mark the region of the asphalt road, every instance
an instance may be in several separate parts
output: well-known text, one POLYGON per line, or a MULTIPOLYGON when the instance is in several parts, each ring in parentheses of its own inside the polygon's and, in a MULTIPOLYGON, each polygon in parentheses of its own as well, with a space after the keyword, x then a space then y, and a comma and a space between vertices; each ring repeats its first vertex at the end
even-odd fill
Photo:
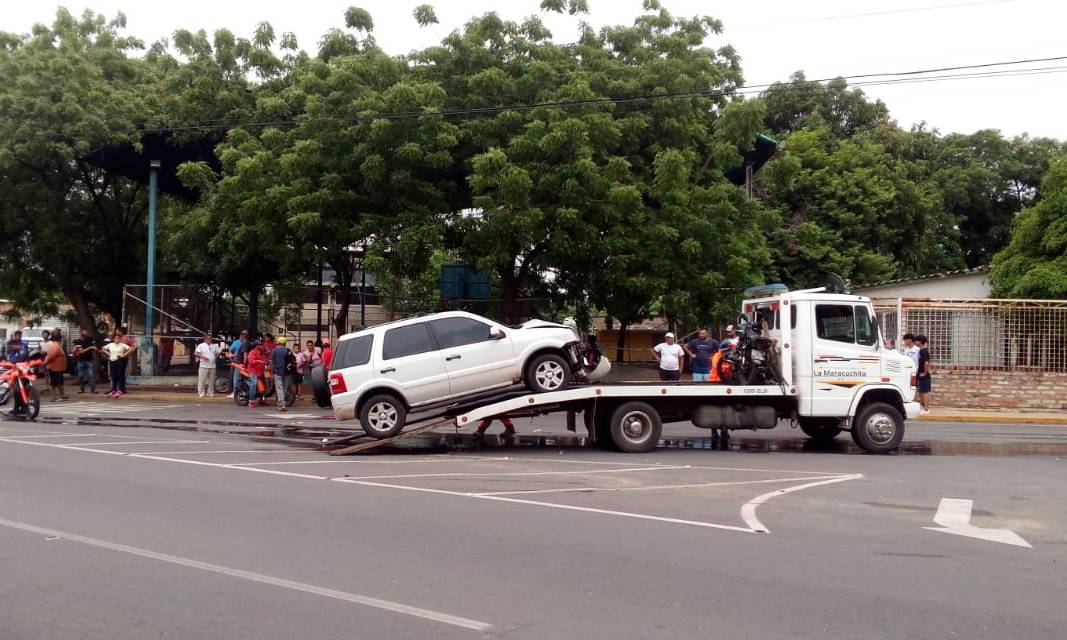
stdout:
MULTIPOLYGON (((605 638, 1064 638, 1067 547, 1067 455, 1054 447, 1066 441, 1061 427, 921 424, 909 441, 955 443, 953 451, 916 447, 912 455, 858 455, 845 446, 828 453, 789 445, 802 440, 780 429, 753 439, 774 444, 721 451, 668 448, 645 455, 625 455, 578 448, 494 448, 443 455, 384 455, 338 458, 277 439, 267 427, 237 433, 140 427, 147 419, 235 422, 222 408, 165 407, 157 402, 79 422, 79 412, 46 405, 53 423, 0 422, 0 636, 4 640, 68 638, 605 638), (936 516, 954 532, 934 531, 936 516), (1017 450, 1028 443, 1051 447, 1017 450)), ((554 423, 529 421, 519 430, 555 430, 554 423)), ((328 424, 312 412, 292 423, 328 424)))

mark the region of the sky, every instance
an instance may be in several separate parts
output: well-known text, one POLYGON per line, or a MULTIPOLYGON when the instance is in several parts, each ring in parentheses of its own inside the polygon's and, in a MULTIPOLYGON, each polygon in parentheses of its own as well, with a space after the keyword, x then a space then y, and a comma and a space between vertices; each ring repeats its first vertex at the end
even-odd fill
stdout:
MULTIPOLYGON (((724 32, 709 39, 708 46, 733 45, 741 56, 746 84, 757 85, 786 79, 800 69, 811 79, 1067 56, 1062 30, 1067 14, 1067 2, 1050 0, 765 0, 758 2, 709 0, 660 0, 673 15, 709 15, 724 22, 724 32)), ((355 3, 373 15, 375 40, 389 53, 401 54, 433 44, 473 16, 492 11, 514 21, 539 12, 539 0, 185 0, 175 3, 138 0, 74 0, 62 4, 77 15, 87 7, 111 17, 120 10, 127 16, 127 32, 151 43, 181 28, 214 30, 225 26, 240 37, 250 37, 258 21, 270 22, 277 33, 294 32, 302 49, 315 52, 320 36, 332 27, 344 28, 344 10, 355 3), (441 24, 419 29, 411 16, 415 5, 433 4, 441 24)), ((1067 117, 1063 116, 1067 95, 1067 59, 1019 65, 1016 69, 1042 70, 1028 75, 975 78, 864 87, 867 94, 884 100, 901 127, 922 122, 945 133, 995 128, 1010 136, 1025 134, 1067 139, 1067 117)), ((588 0, 590 14, 578 17, 546 14, 541 17, 560 43, 576 39, 579 19, 596 26, 630 24, 642 11, 641 0, 588 0)), ((35 22, 50 22, 59 3, 0 1, 0 30, 27 33, 35 22)))

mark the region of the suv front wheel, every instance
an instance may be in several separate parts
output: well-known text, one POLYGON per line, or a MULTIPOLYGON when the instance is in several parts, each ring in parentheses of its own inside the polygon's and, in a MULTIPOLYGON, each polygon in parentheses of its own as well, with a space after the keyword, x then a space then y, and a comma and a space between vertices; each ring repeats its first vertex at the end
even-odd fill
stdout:
POLYGON ((542 393, 562 390, 571 383, 572 372, 568 362, 563 356, 551 353, 538 355, 527 365, 524 375, 525 384, 533 393, 542 393))
POLYGON ((395 396, 382 394, 371 397, 363 403, 360 413, 361 426, 369 436, 379 439, 389 438, 399 434, 405 424, 406 416, 406 408, 395 396))

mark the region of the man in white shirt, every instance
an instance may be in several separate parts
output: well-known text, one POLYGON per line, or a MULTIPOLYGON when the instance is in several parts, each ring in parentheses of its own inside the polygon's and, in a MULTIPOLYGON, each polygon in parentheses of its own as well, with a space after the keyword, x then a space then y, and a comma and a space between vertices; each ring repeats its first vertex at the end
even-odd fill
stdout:
POLYGON ((220 350, 219 346, 213 343, 211 335, 204 334, 202 342, 196 348, 194 354, 199 363, 197 390, 198 397, 214 397, 214 381, 216 370, 216 359, 220 350))
POLYGON ((903 335, 904 349, 904 354, 912 359, 916 372, 918 371, 919 357, 921 351, 918 345, 915 344, 913 333, 906 333, 903 335))
POLYGON ((651 350, 653 354, 659 362, 659 376, 661 381, 676 381, 680 380, 680 374, 684 355, 684 351, 681 346, 675 343, 675 335, 669 331, 665 336, 665 343, 661 343, 657 345, 651 350))

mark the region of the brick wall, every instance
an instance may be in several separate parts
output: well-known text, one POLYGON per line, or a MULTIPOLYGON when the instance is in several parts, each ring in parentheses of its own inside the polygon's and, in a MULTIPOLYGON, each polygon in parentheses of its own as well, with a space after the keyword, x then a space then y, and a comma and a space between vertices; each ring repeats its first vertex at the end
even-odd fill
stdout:
POLYGON ((1024 409, 1041 411, 1058 410, 1067 410, 1067 373, 1059 372, 996 371, 958 370, 935 368, 933 375, 933 392, 930 405, 943 407, 983 409, 1024 409))

